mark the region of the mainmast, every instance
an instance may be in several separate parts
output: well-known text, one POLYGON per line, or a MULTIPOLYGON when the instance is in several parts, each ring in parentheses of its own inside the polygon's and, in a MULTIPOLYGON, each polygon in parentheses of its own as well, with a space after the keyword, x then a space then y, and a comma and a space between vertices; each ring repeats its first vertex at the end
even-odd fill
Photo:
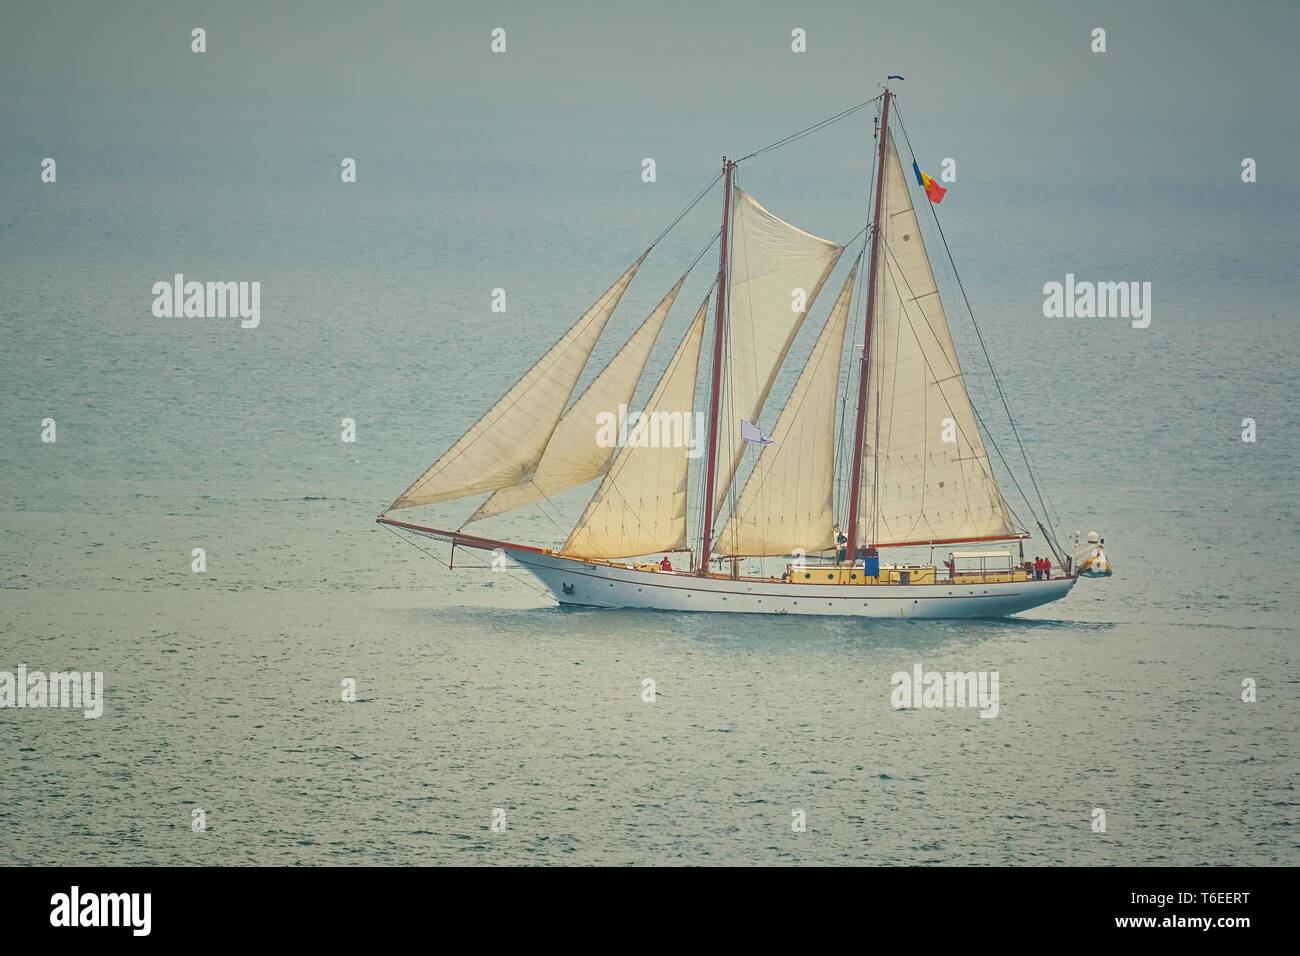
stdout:
POLYGON ((724 181, 724 210, 720 238, 720 261, 716 300, 716 319, 711 380, 710 421, 707 456, 707 466, 700 568, 698 573, 702 576, 707 575, 713 529, 716 461, 720 413, 720 400, 727 279, 728 230, 734 163, 723 157, 724 181))
POLYGON ((891 94, 887 87, 884 92, 879 137, 875 190, 874 213, 872 223, 864 341, 860 363, 858 401, 853 438, 853 461, 849 491, 850 498, 846 550, 846 558, 851 564, 856 556, 858 520, 865 426, 868 404, 870 348, 876 296, 877 268, 889 110, 891 94))

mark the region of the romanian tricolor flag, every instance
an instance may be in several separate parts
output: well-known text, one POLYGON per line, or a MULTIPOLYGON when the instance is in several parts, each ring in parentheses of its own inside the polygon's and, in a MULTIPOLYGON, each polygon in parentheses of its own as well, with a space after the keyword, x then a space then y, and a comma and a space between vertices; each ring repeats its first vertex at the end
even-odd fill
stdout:
POLYGON ((927 195, 932 202, 937 204, 941 201, 946 193, 946 189, 942 187, 928 175, 920 171, 919 167, 914 160, 913 167, 918 182, 925 190, 927 195))

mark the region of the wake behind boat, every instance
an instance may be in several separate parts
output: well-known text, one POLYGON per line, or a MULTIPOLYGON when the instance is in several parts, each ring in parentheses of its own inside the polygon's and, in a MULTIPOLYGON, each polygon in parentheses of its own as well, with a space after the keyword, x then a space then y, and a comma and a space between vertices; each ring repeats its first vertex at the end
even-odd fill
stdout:
MULTIPOLYGON (((735 183, 738 161, 724 161, 718 274, 631 429, 626 412, 691 266, 572 405, 578 381, 616 306, 658 239, 515 385, 377 519, 382 525, 511 559, 534 575, 561 604, 723 612, 938 618, 1003 616, 1062 599, 1078 577, 1051 529, 1047 505, 1018 433, 1015 437, 1035 500, 1031 501, 990 439, 1052 556, 1025 560, 1023 542, 1031 536, 1002 494, 962 372, 890 120, 891 90, 836 117, 879 103, 872 215, 851 268, 770 435, 762 431, 764 406, 804 320, 847 247, 818 237, 775 216, 735 183), (601 478, 581 517, 561 546, 526 544, 465 532, 469 523, 539 503, 601 478), (455 531, 392 518, 390 511, 485 495, 477 510, 455 531), (861 343, 844 350, 862 262, 867 264, 861 343), (882 549, 930 549, 929 563, 881 562, 882 549), (934 564, 935 548, 1016 542, 1019 559, 1008 550, 951 550, 941 566, 934 564), (692 547, 687 503, 698 503, 692 547), (703 442, 690 439, 697 419, 707 432, 703 442), (785 569, 763 567, 780 558, 785 569)), ((945 193, 912 159, 912 170, 932 209, 945 193)), ((991 377, 1015 432, 999 379, 991 377)))

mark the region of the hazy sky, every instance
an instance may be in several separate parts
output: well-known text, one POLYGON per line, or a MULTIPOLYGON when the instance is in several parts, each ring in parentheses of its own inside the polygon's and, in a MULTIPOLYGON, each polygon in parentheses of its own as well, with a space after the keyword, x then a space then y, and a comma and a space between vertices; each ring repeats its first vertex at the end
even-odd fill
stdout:
POLYGON ((132 104, 170 99, 285 112, 325 110, 338 125, 377 123, 386 111, 417 104, 430 124, 461 110, 530 109, 562 126, 585 117, 629 131, 665 123, 690 124, 708 156, 755 147, 745 123, 765 117, 774 138, 871 96, 885 73, 902 73, 905 116, 924 115, 927 132, 942 130, 942 151, 981 150, 990 139, 1011 136, 1016 149, 1047 162, 1130 165, 1133 178, 1192 176, 1190 154, 1282 154, 1298 145, 1296 102, 1300 4, 1292 2, 989 2, 773 2, 451 3, 386 0, 359 2, 7 2, 0 44, 0 102, 7 113, 39 116, 55 127, 67 118, 128 116, 132 104), (201 57, 189 52, 189 30, 205 27, 209 51, 201 57), (491 55, 488 35, 495 26, 507 30, 508 53, 491 55), (1090 52, 1092 28, 1107 29, 1107 53, 1090 52), (806 29, 808 53, 790 52, 790 32, 806 29))

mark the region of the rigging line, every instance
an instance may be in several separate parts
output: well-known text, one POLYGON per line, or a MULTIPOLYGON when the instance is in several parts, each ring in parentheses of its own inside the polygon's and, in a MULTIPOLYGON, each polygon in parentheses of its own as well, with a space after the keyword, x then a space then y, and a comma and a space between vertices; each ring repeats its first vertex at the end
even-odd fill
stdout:
MULTIPOLYGON (((847 407, 853 380, 853 362, 859 327, 859 317, 853 303, 862 306, 865 298, 864 283, 857 281, 852 291, 849 308, 853 321, 851 331, 846 329, 845 341, 849 347, 846 363, 843 346, 840 357, 841 369, 837 370, 837 381, 843 385, 843 394, 840 400, 840 420, 835 439, 835 456, 832 469, 835 480, 842 487, 851 478, 841 474, 853 457, 846 452, 845 431, 847 424, 847 407)), ((864 237, 863 247, 854 261, 859 269, 865 262, 869 237, 864 237)), ((834 506, 833 495, 832 512, 836 517, 836 524, 848 523, 846 516, 842 522, 834 506)), ((868 227, 864 227, 864 234, 868 227)))
MULTIPOLYGON (((732 447, 735 433, 729 418, 724 421, 720 411, 726 407, 734 418, 735 410, 728 398, 733 395, 734 378, 732 366, 735 358, 732 352, 731 341, 734 328, 729 314, 733 304, 736 236, 735 228, 739 202, 728 207, 728 233, 731 255, 727 255, 725 273, 719 269, 719 283, 726 283, 721 320, 723 331, 721 344, 722 360, 719 368, 723 379, 718 388, 717 410, 710 402, 710 420, 716 420, 714 467, 715 473, 714 500, 708 501, 707 477, 703 489, 704 515, 708 516, 709 521, 702 521, 702 538, 707 536, 712 559, 714 547, 720 544, 720 537, 715 537, 715 530, 724 528, 723 516, 740 462, 734 453, 727 457, 729 478, 722 474, 722 457, 725 445, 728 450, 732 447)), ((734 190, 741 192, 739 170, 733 167, 732 184, 734 190)), ((748 251, 748 232, 744 239, 748 251)), ((734 506, 734 498, 729 503, 734 506)), ((720 567, 722 558, 718 558, 720 567)))
MULTIPOLYGON (((965 288, 950 251, 932 202, 931 212, 950 263, 969 315, 1009 422, 1018 447, 1026 466, 1031 481, 1050 528, 1049 506, 1039 485, 1032 465, 1012 415, 1006 395, 974 316, 965 288)), ((903 133, 910 155, 916 160, 899 111, 899 125, 903 133)), ((1060 548, 1055 532, 1051 530, 1049 534, 1055 544, 1060 548)))
MULTIPOLYGON (((953 276, 961 290, 967 309, 980 342, 985 358, 1004 406, 1009 421, 1015 433, 1014 421, 1007 406, 1007 402, 998 377, 982 337, 976 324, 964 289, 962 285, 940 224, 938 223, 937 216, 931 203, 931 210, 933 219, 942 239, 950 268, 953 276)), ((1027 495, 1024 491, 1006 459, 1002 454, 990 429, 980 415, 973 402, 971 402, 972 410, 990 443, 997 453, 1000 460, 1035 521, 1039 520, 1038 515, 1027 495)), ((1026 450, 1020 445, 1021 453, 1031 480, 1034 478, 1032 467, 1029 463, 1026 450)), ((1035 482, 1034 487, 1039 496, 1040 503, 1046 515, 1047 509, 1035 482)), ((909 150, 915 162, 915 155, 910 146, 904 127, 903 132, 909 150)), ((901 114, 898 120, 902 129, 901 114)), ((1017 440, 1019 443, 1019 437, 1017 433, 1017 440)), ((1021 520, 1016 515, 1017 521, 1021 520)))
POLYGON ((756 150, 736 161, 742 162, 785 145, 828 126, 880 100, 883 93, 873 98, 858 104, 803 130, 756 150))
MULTIPOLYGON (((903 299, 895 275, 901 277, 911 299, 912 304, 916 304, 917 298, 897 260, 892 248, 887 239, 882 235, 881 239, 886 252, 893 261, 895 266, 894 270, 887 270, 889 280, 899 295, 900 309, 919 347, 921 342, 911 318, 907 313, 906 303, 903 299)), ((968 401, 978 424, 983 427, 990 443, 994 448, 1007 471, 1012 482, 1020 493, 1032 516, 1037 520, 1038 516, 1006 461, 974 404, 966 394, 968 401)), ((923 347, 921 347, 921 357, 926 367, 931 373, 941 397, 952 412, 952 404, 944 392, 942 384, 923 347)), ((923 308, 919 309, 934 340, 938 343, 939 339, 923 308)), ((1013 518, 1019 523, 1023 522, 1003 496, 1003 501, 1013 518)), ((989 468, 981 467, 985 474, 996 486, 996 479, 989 468)), ((969 445, 973 445, 960 424, 955 423, 969 445)), ((956 375, 961 375, 960 364, 954 352, 953 358, 957 363, 956 375)), ((893 410, 891 401, 891 415, 893 410)))
MULTIPOLYGON (((974 402, 970 399, 968 393, 967 398, 978 425, 982 428, 989 443, 993 448, 1012 483, 1020 494, 1032 517, 1037 520, 1038 516, 1033 508, 1032 503, 1024 491, 997 443, 989 428, 980 414, 974 402)), ((1013 507, 1003 498, 1003 502, 1017 523, 1023 526, 1025 524, 1013 507)), ((902 275, 903 280, 914 303, 916 297, 907 280, 905 275, 902 275)), ((922 308, 921 312, 933 336, 935 335, 933 327, 929 325, 929 320, 922 308)), ((947 397, 943 393, 942 385, 936 379, 936 383, 939 387, 941 396, 947 401, 947 397)), ((933 373, 933 369, 922 350, 922 357, 928 367, 933 373)), ((996 479, 986 468, 984 474, 996 483, 996 479)), ((886 240, 885 243, 886 251, 893 257, 893 252, 886 240)), ((969 445, 970 441, 969 436, 965 436, 964 428, 961 428, 962 433, 969 445)), ((907 322, 911 327, 911 321, 909 317, 907 322)), ((895 282, 895 288, 897 291, 897 283, 895 282)), ((906 318, 906 311, 904 307, 904 313, 906 318)), ((960 367, 957 371, 960 375, 960 367)), ((894 262, 897 263, 896 256, 894 262)), ((913 334, 915 338, 915 328, 913 334)))
POLYGON ((864 237, 870 228, 871 223, 867 223, 856 233, 845 242, 840 244, 843 248, 847 248, 849 246, 860 237, 864 237))
MULTIPOLYGON (((721 233, 721 227, 719 227, 686 269, 683 278, 689 273, 712 246, 714 241, 718 239, 721 233)), ((714 282, 716 285, 716 277, 714 282)))
MULTIPOLYGON (((898 296, 898 304, 900 304, 900 310, 906 321, 920 350, 920 357, 926 366, 937 389, 939 389, 939 396, 948 408, 949 412, 953 412, 952 403, 944 392, 943 380, 941 381, 926 352, 911 318, 907 313, 907 303, 902 294, 902 290, 898 288, 898 284, 896 276, 901 276, 905 286, 907 286, 907 292, 910 296, 911 304, 917 303, 917 296, 906 276, 898 266, 898 261, 897 256, 893 254, 893 250, 886 238, 884 240, 885 251, 893 259, 895 268, 888 271, 889 281, 892 282, 894 291, 898 296)), ((939 338, 930 322, 930 318, 922 308, 920 314, 926 323, 931 335, 936 342, 939 342, 939 338)), ((966 434, 966 429, 954 419, 954 422, 965 440, 967 445, 972 445, 969 434, 966 434)), ((1019 523, 1021 519, 1010 504, 1003 496, 1002 501, 1015 520, 1019 523)), ((991 468, 982 466, 982 470, 985 476, 996 486, 997 480, 993 475, 991 468)), ((976 420, 983 424, 979 417, 979 412, 975 410, 975 404, 970 402, 971 412, 974 412, 976 420)), ((1015 476, 1008 467, 1008 472, 1011 479, 1015 484, 1015 476)), ((969 514, 970 497, 967 493, 967 514, 969 514)), ((1030 505, 1030 512, 1035 510, 1026 497, 1026 505, 1030 505)), ((957 375, 961 375, 961 369, 958 362, 957 375)), ((893 348, 897 350, 898 342, 896 341, 893 348)), ((891 417, 893 414, 893 403, 891 403, 891 417)), ((993 444, 992 438, 989 438, 989 444, 993 444)), ((1001 451, 998 451, 998 457, 1001 457, 1001 451)), ((967 402, 971 398, 967 395, 967 402)), ((979 462, 979 458, 975 458, 976 462, 979 462)), ((956 354, 952 357, 956 360, 956 354)), ((986 427, 984 431, 989 431, 986 427)), ((1017 488, 1019 491, 1019 486, 1017 483, 1017 488)), ((987 452, 984 457, 987 458, 987 452)))
POLYGON ((686 207, 663 230, 653 241, 648 248, 652 249, 686 216, 723 176, 723 172, 718 172, 696 195, 686 207))
POLYGON ((553 501, 533 479, 529 479, 529 483, 542 495, 537 501, 538 511, 550 521, 563 538, 567 538, 567 533, 555 516, 564 517, 559 508, 553 501), (551 509, 544 507, 543 503, 551 509), (553 515, 550 510, 555 511, 553 515))
MULTIPOLYGON (((738 437, 739 425, 730 419, 737 419, 737 412, 745 410, 730 407, 731 415, 726 424, 726 434, 729 448, 738 440, 740 447, 731 455, 726 491, 716 509, 714 520, 715 526, 722 525, 722 505, 726 503, 728 521, 737 504, 736 481, 748 444, 738 437)), ((728 294, 726 302, 726 349, 724 353, 725 385, 729 396, 735 396, 735 369, 738 357, 730 352, 734 330, 730 314, 733 298, 730 293, 735 285, 735 254, 729 257, 728 294)), ((756 349, 751 349, 749 372, 755 384, 759 382, 758 369, 759 357, 756 349)), ((746 270, 742 280, 747 284, 751 280, 747 268, 750 261, 749 230, 743 236, 746 270)), ((753 291, 746 285, 746 298, 750 329, 753 329, 754 300, 753 291)), ((765 400, 753 413, 755 427, 759 425, 758 418, 765 400)), ((733 181, 739 190, 739 176, 734 176, 733 181)), ((732 253, 735 248, 735 235, 733 230, 732 237, 732 253)), ((727 408, 728 404, 723 402, 722 407, 727 408)), ((733 211, 733 226, 736 217, 733 211)))
MULTIPOLYGON (((837 451, 841 460, 837 466, 837 476, 842 472, 841 488, 852 483, 852 463, 858 453, 858 445, 864 436, 857 434, 856 415, 852 427, 853 454, 848 455, 838 451, 845 448, 845 430, 848 425, 847 408, 853 384, 861 375, 865 374, 869 343, 863 342, 861 355, 859 357, 857 342, 861 323, 865 318, 868 283, 859 283, 859 288, 855 292, 861 312, 853 311, 853 327, 849 337, 850 346, 844 373, 844 396, 841 406, 841 420, 838 434, 837 451)), ((876 186, 876 167, 879 157, 875 144, 879 134, 879 114, 875 122, 875 131, 873 137, 872 160, 868 181, 866 223, 863 228, 864 242, 861 257, 869 275, 872 264, 865 262, 872 225, 872 202, 876 186)), ((848 511, 852 510, 851 499, 858 497, 859 489, 851 486, 841 498, 844 511, 842 521, 845 526, 848 522, 848 511)))
MULTIPOLYGON (((770 465, 765 473, 759 471, 763 461, 763 456, 768 446, 765 446, 759 450, 753 471, 745 484, 746 492, 750 485, 754 483, 756 492, 761 490, 772 473, 770 465)), ((805 372, 811 370, 815 379, 822 368, 822 364, 830 358, 830 354, 824 354, 815 367, 812 363, 812 353, 795 383, 795 387, 797 387, 805 372)), ((796 417, 808 399, 810 390, 800 397, 799 402, 793 407, 793 413, 796 417)), ((813 354, 818 347, 821 337, 825 330, 825 325, 818 334, 813 346, 813 354)), ((732 516, 743 520, 750 512, 743 513, 733 510, 732 516)), ((796 491, 801 487, 798 483, 802 478, 802 472, 796 472, 796 491)), ((778 421, 785 415, 786 411, 792 407, 787 403, 782 409, 778 421)), ((827 325, 833 316, 835 306, 832 306, 832 316, 828 317, 827 325)), ((855 292, 857 284, 855 275, 855 292)))
MULTIPOLYGON (((715 518, 715 524, 721 524, 724 531, 734 515, 742 492, 742 486, 748 483, 758 459, 753 459, 750 472, 745 474, 745 483, 738 481, 749 448, 743 439, 739 439, 739 447, 730 460, 726 491, 721 497, 715 518), (726 521, 722 521, 724 503, 727 507, 726 521)), ((814 292, 814 301, 808 301, 798 319, 789 343, 792 348, 794 339, 802 329, 821 290, 845 248, 863 234, 862 230, 841 246, 835 261, 827 271, 814 292)), ((770 373, 768 384, 768 394, 763 396, 758 408, 754 410, 754 425, 759 426, 759 418, 766 407, 770 394, 790 352, 788 347, 786 353, 778 364, 770 373)), ((729 448, 736 442, 736 432, 739 428, 737 410, 733 408, 731 419, 726 424, 726 435, 729 448)), ((729 360, 726 364, 726 379, 728 394, 733 394, 735 357, 727 353, 729 360)), ((759 383, 759 355, 755 350, 750 357, 749 372, 754 383, 759 383)), ((746 288, 746 296, 752 325, 754 297, 752 289, 746 288)), ((732 328, 730 321, 730 310, 733 297, 729 295, 726 302, 728 329, 732 328)), ((730 286, 734 288, 735 283, 734 258, 730 262, 730 286)), ((744 237, 747 265, 750 260, 748 231, 744 237)), ((742 278, 747 284, 751 277, 747 271, 742 278)), ((739 175, 732 180, 739 190, 739 175)), ((730 333, 726 338, 730 349, 731 338, 730 333)), ((717 543, 722 543, 720 535, 717 543)))
MULTIPOLYGON (((569 536, 569 532, 565 532, 555 517, 548 513, 541 506, 543 502, 553 507, 560 517, 565 517, 557 504, 553 500, 553 496, 543 493, 537 501, 540 510, 555 526, 559 530, 566 540, 569 536)), ((695 266, 711 247, 713 243, 720 235, 721 229, 719 228, 704 246, 683 273, 679 280, 679 283, 683 282, 691 272, 695 266)), ((635 330, 623 347, 625 348, 639 332, 641 327, 639 325, 637 330, 635 330)), ((540 492, 542 492, 541 487, 536 484, 536 482, 530 479, 529 483, 540 492)), ((578 402, 574 402, 565 412, 566 416, 578 402)), ((572 520, 566 519, 570 525, 575 524, 572 520)), ((711 284, 709 292, 711 293, 713 286, 711 284)), ((644 365, 641 374, 644 377, 644 365)), ((713 284, 716 285, 716 277, 713 284)), ((581 401, 581 395, 577 401, 581 401)), ((542 456, 545 457, 545 449, 542 456)), ((565 492, 572 489, 564 489, 565 492)), ((584 396, 587 390, 584 389, 584 396)), ((589 389, 591 385, 586 386, 589 389)))
MULTIPOLYGON (((968 394, 972 412, 989 445, 993 448, 999 461, 1035 522, 1039 521, 1039 516, 1028 496, 1019 482, 1005 455, 1001 451, 992 430, 982 416, 976 403, 968 394)), ((1022 529, 1027 530, 1028 526, 1004 497, 1003 501, 1013 518, 1021 525, 1022 529)), ((956 280, 950 253, 945 264, 947 268, 946 273, 951 279, 956 280)))
MULTIPOLYGON (((710 180, 681 212, 669 224, 655 239, 646 249, 640 258, 643 260, 654 247, 681 221, 708 192, 717 182, 723 175, 720 171, 710 180)), ((418 482, 402 494, 404 496, 409 492, 418 491, 418 488, 422 487, 435 477, 437 474, 441 473, 442 469, 439 469, 437 473, 431 474, 427 474, 426 476, 422 476, 422 479, 417 481, 418 482)), ((609 292, 603 295, 593 304, 592 309, 596 308, 609 292)), ((512 388, 520 382, 529 373, 526 370, 515 383, 510 387, 512 388)), ((560 356, 556 356, 555 360, 551 363, 552 365, 558 363, 563 356, 563 352, 560 356)), ((461 453, 458 453, 457 458, 471 447, 475 442, 471 442, 461 453)), ((703 251, 686 271, 689 272, 690 270, 703 254, 703 251)), ((380 514, 386 514, 394 506, 391 504, 380 514)), ((444 464, 444 468, 449 465, 455 460, 455 457, 444 464)), ((512 402, 510 406, 505 411, 504 409, 502 415, 516 404, 512 402)), ((584 323, 583 328, 584 332, 589 323, 584 323)), ((709 247, 710 246, 705 246, 705 252, 709 247)), ((709 244, 711 247, 712 241, 711 239, 709 244)), ((433 467, 435 466, 430 466, 430 471, 433 467)), ((468 520, 464 523, 468 524, 468 520)), ((624 290, 626 292, 626 285, 624 290)), ((538 365, 540 365, 539 361, 538 365)), ((629 284, 630 286, 630 279, 629 284)))
MULTIPOLYGON (((411 545, 434 559, 444 566, 450 569, 448 562, 444 561, 435 554, 412 540, 403 536, 394 528, 388 525, 382 525, 386 531, 392 533, 400 540, 411 545)), ((433 537, 429 535, 423 535, 427 537, 433 537)))
MULTIPOLYGON (((611 491, 615 493, 629 506, 627 510, 633 514, 641 528, 648 532, 652 530, 641 521, 636 508, 625 498, 617 485, 617 479, 628 462, 628 449, 639 447, 629 444, 623 446, 614 456, 601 484, 592 497, 574 529, 574 533, 587 523, 588 516, 592 514, 594 509, 606 500, 611 491)), ((686 358, 679 344, 660 379, 660 384, 668 380, 686 358)), ((683 345, 688 339, 692 327, 688 327, 686 335, 683 339, 683 345)), ((712 285, 705 298, 706 303, 713 290, 712 285)), ((643 407, 641 414, 646 413, 643 407)))
MULTIPOLYGON (((395 528, 385 525, 385 529, 394 534, 398 539, 407 543, 429 556, 450 570, 451 565, 444 561, 431 551, 418 544, 413 540, 400 534, 395 528)), ((545 597, 552 597, 549 592, 537 585, 526 577, 510 574, 511 578, 520 582, 545 597)), ((491 567, 490 563, 473 558, 477 567, 491 567)), ((424 537, 435 537, 434 535, 418 532, 411 532, 424 537)))
MULTIPOLYGON (((711 371, 715 341, 708 336, 708 325, 706 321, 697 371, 695 388, 692 395, 692 410, 701 395, 710 395, 709 400, 704 402, 705 410, 711 423, 713 408, 710 392, 711 371), (706 364, 704 349, 708 343, 708 360, 706 364)), ((690 479, 690 466, 688 465, 687 493, 688 509, 688 544, 694 539, 690 537, 691 530, 689 516, 690 489, 695 488, 699 503, 695 517, 700 529, 699 538, 705 537, 704 520, 708 495, 706 476, 709 456, 706 454, 700 458, 694 484, 690 479)), ((706 298, 717 293, 724 278, 720 269, 715 276, 706 298)), ((692 564, 694 561, 695 550, 692 546, 692 564)))
MULTIPOLYGON (((678 280, 678 284, 683 283, 695 266, 712 245, 714 240, 715 240, 720 232, 720 230, 713 235, 697 255, 678 280)), ((560 418, 557 422, 555 427, 552 431, 552 436, 558 428, 560 424, 568 414, 582 399, 595 383, 595 379, 587 385, 579 396, 578 399, 573 402, 563 411, 560 418)), ((478 512, 476 511, 467 518, 456 530, 461 530, 465 527, 472 521, 473 521, 478 512)), ((553 516, 546 515, 552 522, 561 533, 567 535, 553 516)), ((543 447, 541 455, 538 460, 540 462, 545 456, 550 447, 550 441, 549 438, 547 444, 543 447)), ((638 327, 624 344, 623 348, 637 335, 640 330, 640 325, 638 327)), ((550 496, 546 495, 542 495, 549 503, 550 496)), ((530 482, 540 491, 540 487, 530 480, 530 482)), ((512 403, 510 407, 513 408, 515 403, 512 403)), ((557 357, 556 362, 560 359, 557 357)), ((645 325, 644 321, 641 325, 645 325)), ((520 400, 516 399, 516 403, 520 400)), ((513 486, 505 486, 509 488, 513 486)), ((545 514, 544 509, 542 514, 545 514)), ((588 361, 590 361, 589 357, 588 361)), ((599 377, 599 373, 597 377, 599 377)), ((576 384, 575 389, 576 391, 576 384)))
MULTIPOLYGON (((596 320, 598 313, 593 311, 609 296, 614 287, 611 287, 606 293, 602 294, 583 316, 552 345, 546 354, 536 363, 520 375, 501 398, 497 400, 497 404, 504 400, 516 386, 517 386, 530 374, 534 371, 542 370, 542 363, 550 353, 550 351, 556 348, 568 336, 570 332, 576 330, 580 333, 585 332, 590 325, 596 320), (578 327, 580 322, 581 328, 578 327), (588 313, 592 313, 588 317, 588 313), (583 321, 584 316, 586 320, 583 321)), ((478 441, 488 432, 487 428, 471 441, 455 455, 445 461, 440 459, 430 466, 426 473, 409 488, 399 496, 398 500, 413 492, 417 492, 421 488, 440 474, 447 467, 468 451, 478 441)), ((493 423, 501 420, 510 411, 524 398, 524 394, 521 393, 493 419, 493 423)), ((452 448, 466 437, 479 424, 483 422, 492 411, 496 409, 496 404, 491 409, 470 426, 468 430, 459 438, 453 443, 452 448)), ((549 371, 549 369, 562 361, 568 353, 569 349, 566 349, 553 357, 551 361, 545 366, 545 371, 549 371)), ((385 510, 385 513, 393 508, 396 503, 396 501, 385 510)), ((626 291, 627 285, 625 285, 623 291, 619 293, 620 298, 626 291)), ((610 315, 605 318, 606 324, 612 316, 613 308, 610 315)), ((461 527, 469 523, 468 518, 461 527)), ((590 361, 590 353, 589 353, 586 361, 590 361)), ((553 434, 555 426, 552 426, 551 433, 553 434)), ((639 264, 634 264, 636 268, 639 268, 639 264)), ((457 497, 465 497, 468 495, 460 495, 457 497)), ((641 258, 643 260, 645 256, 644 252, 641 258)), ((558 418, 554 424, 558 425, 558 418)), ((627 280, 629 285, 631 280, 627 280)), ((544 374, 544 372, 539 372, 539 374, 544 374)), ((570 396, 573 394, 571 389, 570 396)), ((574 387, 576 389, 576 380, 574 387)), ((621 282, 622 276, 619 277, 621 282)))

